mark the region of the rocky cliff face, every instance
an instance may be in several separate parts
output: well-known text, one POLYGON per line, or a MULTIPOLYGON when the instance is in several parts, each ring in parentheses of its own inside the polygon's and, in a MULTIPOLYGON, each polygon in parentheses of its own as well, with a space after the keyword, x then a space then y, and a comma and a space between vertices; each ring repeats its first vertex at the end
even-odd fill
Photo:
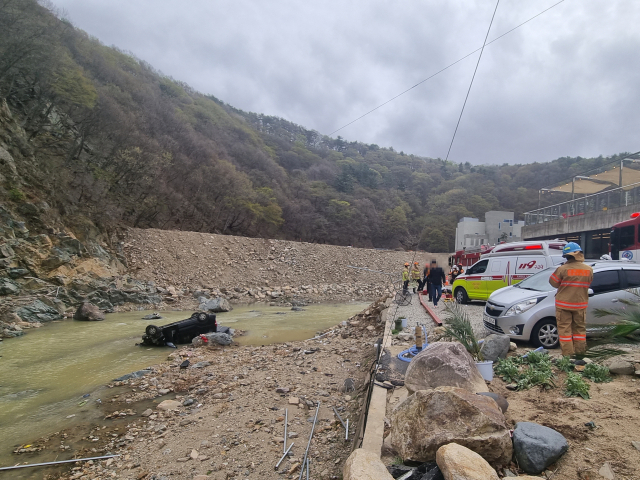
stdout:
POLYGON ((107 312, 124 303, 156 304, 161 301, 152 282, 137 281, 128 275, 124 258, 111 254, 108 239, 93 223, 78 215, 62 218, 41 198, 37 196, 36 175, 30 175, 36 164, 33 151, 26 139, 26 134, 12 117, 5 102, 0 103, 0 338, 23 335, 24 329, 71 315, 81 303, 91 302, 107 312))

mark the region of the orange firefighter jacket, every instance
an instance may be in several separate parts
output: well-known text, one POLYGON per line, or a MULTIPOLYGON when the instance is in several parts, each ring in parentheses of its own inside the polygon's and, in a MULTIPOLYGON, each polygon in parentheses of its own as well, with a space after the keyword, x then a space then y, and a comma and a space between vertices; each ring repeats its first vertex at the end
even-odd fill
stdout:
POLYGON ((549 282, 552 286, 558 289, 555 299, 556 308, 567 310, 582 310, 587 308, 588 304, 588 290, 593 278, 593 273, 592 268, 584 263, 584 256, 581 252, 577 252, 573 257, 569 257, 566 263, 558 267, 554 273, 550 277, 549 282))
POLYGON ((417 267, 413 267, 411 271, 411 279, 414 280, 420 280, 420 271, 417 267))

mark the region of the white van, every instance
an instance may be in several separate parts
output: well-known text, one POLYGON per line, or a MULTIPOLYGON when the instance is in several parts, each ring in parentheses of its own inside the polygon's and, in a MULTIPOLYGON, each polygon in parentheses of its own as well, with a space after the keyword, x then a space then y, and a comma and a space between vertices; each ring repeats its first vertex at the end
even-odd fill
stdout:
POLYGON ((491 293, 503 287, 512 285, 546 268, 564 263, 562 255, 562 249, 567 242, 557 240, 553 241, 529 241, 509 243, 497 245, 488 253, 481 255, 480 260, 466 270, 463 275, 458 276, 452 286, 453 295, 458 303, 465 303, 471 300, 487 300, 491 293))

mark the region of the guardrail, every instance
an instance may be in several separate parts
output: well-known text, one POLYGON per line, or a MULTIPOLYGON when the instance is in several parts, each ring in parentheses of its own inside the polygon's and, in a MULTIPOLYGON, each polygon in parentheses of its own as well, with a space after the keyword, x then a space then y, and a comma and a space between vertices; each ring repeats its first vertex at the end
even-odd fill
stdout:
POLYGON ((525 225, 535 225, 562 218, 568 218, 602 211, 606 211, 612 208, 621 207, 637 204, 640 204, 640 182, 593 194, 530 211, 524 213, 525 221, 525 225))

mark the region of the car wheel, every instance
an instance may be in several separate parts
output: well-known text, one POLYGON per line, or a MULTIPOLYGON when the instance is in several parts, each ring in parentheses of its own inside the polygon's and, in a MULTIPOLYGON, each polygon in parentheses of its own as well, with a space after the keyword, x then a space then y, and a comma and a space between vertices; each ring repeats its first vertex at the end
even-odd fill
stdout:
POLYGON ((159 338, 161 334, 161 332, 160 328, 154 325, 148 325, 145 331, 148 336, 152 338, 159 338))
POLYGON ((457 303, 461 304, 465 304, 469 302, 469 299, 467 293, 465 289, 461 287, 460 287, 455 290, 455 299, 457 303))
POLYGON ((557 327, 556 320, 552 318, 547 318, 538 322, 534 327, 532 331, 530 341, 537 347, 543 347, 546 349, 551 349, 559 347, 559 335, 557 327))
POLYGON ((197 315, 197 320, 201 322, 207 321, 208 315, 205 313, 202 312, 197 315))

